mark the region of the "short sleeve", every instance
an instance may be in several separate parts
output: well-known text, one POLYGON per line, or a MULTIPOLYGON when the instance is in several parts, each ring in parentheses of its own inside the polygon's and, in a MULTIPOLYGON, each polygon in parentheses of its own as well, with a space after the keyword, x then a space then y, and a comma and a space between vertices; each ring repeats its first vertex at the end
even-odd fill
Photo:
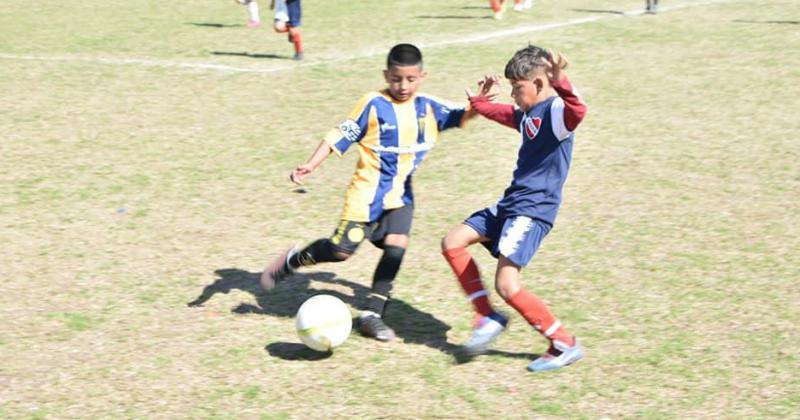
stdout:
POLYGON ((432 97, 426 97, 434 113, 439 131, 443 131, 455 127, 461 127, 465 113, 465 108, 463 105, 459 105, 444 101, 440 99, 432 97))
POLYGON ((563 100, 558 96, 551 104, 550 112, 552 124, 553 134, 561 141, 563 141, 573 133, 566 128, 564 117, 565 105, 563 100))
POLYGON ((352 143, 359 142, 364 136, 368 128, 370 110, 372 109, 371 103, 375 95, 369 94, 361 98, 354 108, 350 112, 345 120, 341 121, 336 128, 331 129, 324 137, 324 141, 340 156, 345 153, 352 143))

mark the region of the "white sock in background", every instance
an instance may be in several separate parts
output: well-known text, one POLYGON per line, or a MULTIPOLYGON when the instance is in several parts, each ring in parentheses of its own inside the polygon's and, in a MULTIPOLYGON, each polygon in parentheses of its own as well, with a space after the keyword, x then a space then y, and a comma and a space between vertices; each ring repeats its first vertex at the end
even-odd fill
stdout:
POLYGON ((247 5, 250 16, 250 20, 256 22, 260 22, 259 10, 258 5, 256 1, 250 1, 247 5))

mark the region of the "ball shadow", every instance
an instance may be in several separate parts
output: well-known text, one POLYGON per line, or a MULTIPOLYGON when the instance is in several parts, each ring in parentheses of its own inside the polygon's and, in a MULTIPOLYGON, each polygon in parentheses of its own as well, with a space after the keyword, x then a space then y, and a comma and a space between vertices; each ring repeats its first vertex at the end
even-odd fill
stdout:
POLYGON ((319 352, 308 347, 301 343, 277 342, 273 342, 266 346, 265 349, 271 356, 280 358, 285 360, 296 361, 315 361, 327 359, 332 355, 332 352, 319 352))

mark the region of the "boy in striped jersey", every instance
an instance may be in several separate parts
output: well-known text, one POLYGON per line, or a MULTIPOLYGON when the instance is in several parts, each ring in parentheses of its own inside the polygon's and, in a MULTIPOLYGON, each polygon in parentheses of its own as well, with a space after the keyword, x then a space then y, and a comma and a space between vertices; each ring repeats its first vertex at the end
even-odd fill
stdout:
POLYGON ((363 96, 345 120, 327 134, 309 159, 295 168, 290 175, 292 181, 299 184, 332 153, 340 155, 355 145, 359 159, 347 193, 339 224, 331 237, 318 239, 302 249, 291 248, 279 255, 263 272, 260 283, 264 289, 269 289, 299 268, 319 263, 344 261, 352 255, 363 240, 367 239, 383 251, 372 280, 372 292, 359 318, 358 327, 362 334, 383 341, 391 341, 396 335, 383 321, 382 316, 409 241, 414 205, 412 175, 437 140, 440 131, 461 126, 475 114, 464 106, 447 104, 436 98, 416 92, 425 77, 421 52, 412 44, 397 44, 389 53, 384 77, 388 85, 386 89, 369 93, 363 96))

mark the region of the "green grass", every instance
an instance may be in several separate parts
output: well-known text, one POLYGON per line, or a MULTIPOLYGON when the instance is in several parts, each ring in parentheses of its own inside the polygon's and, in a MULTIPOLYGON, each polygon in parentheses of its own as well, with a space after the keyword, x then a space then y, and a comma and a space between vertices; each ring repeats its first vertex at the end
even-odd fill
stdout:
MULTIPOLYGON (((305 2, 306 62, 213 53, 292 54, 284 36, 243 27, 246 11, 232 2, 48 1, 0 4, 0 242, 4 281, 0 330, 0 418, 473 418, 790 418, 800 409, 798 313, 800 228, 797 111, 800 107, 800 44, 795 23, 800 17, 790 0, 729 1, 670 11, 656 16, 623 16, 592 11, 641 9, 640 0, 539 2, 531 12, 492 21, 485 1, 426 1, 305 2), (422 90, 451 100, 463 100, 463 89, 486 73, 499 73, 514 51, 530 42, 565 51, 573 63, 569 73, 589 104, 589 115, 578 131, 571 171, 557 224, 523 275, 525 286, 541 296, 587 347, 587 359, 563 371, 533 376, 524 367, 546 345, 517 314, 491 354, 459 365, 448 352, 469 336, 471 311, 438 250, 441 236, 473 211, 496 200, 509 181, 518 140, 512 131, 483 120, 444 135, 414 179, 417 204, 413 236, 387 317, 401 339, 388 345, 354 335, 329 358, 304 350, 294 331, 293 315, 300 303, 315 292, 330 291, 358 308, 380 253, 366 244, 348 263, 322 265, 267 294, 254 283, 265 262, 283 247, 328 235, 335 226, 355 155, 331 159, 309 178, 306 195, 294 193, 285 176, 293 166, 307 158, 327 129, 337 123, 364 92, 382 87, 383 53, 398 40, 422 43, 429 75, 422 90), (443 46, 432 43, 528 25, 562 22, 583 17, 599 18, 595 22, 443 46), (226 284, 197 307, 186 306, 214 282, 226 284), (227 72, 179 65, 222 64, 254 72, 227 72)), ((473 250, 483 273, 490 278, 495 262, 479 248, 473 250)))

